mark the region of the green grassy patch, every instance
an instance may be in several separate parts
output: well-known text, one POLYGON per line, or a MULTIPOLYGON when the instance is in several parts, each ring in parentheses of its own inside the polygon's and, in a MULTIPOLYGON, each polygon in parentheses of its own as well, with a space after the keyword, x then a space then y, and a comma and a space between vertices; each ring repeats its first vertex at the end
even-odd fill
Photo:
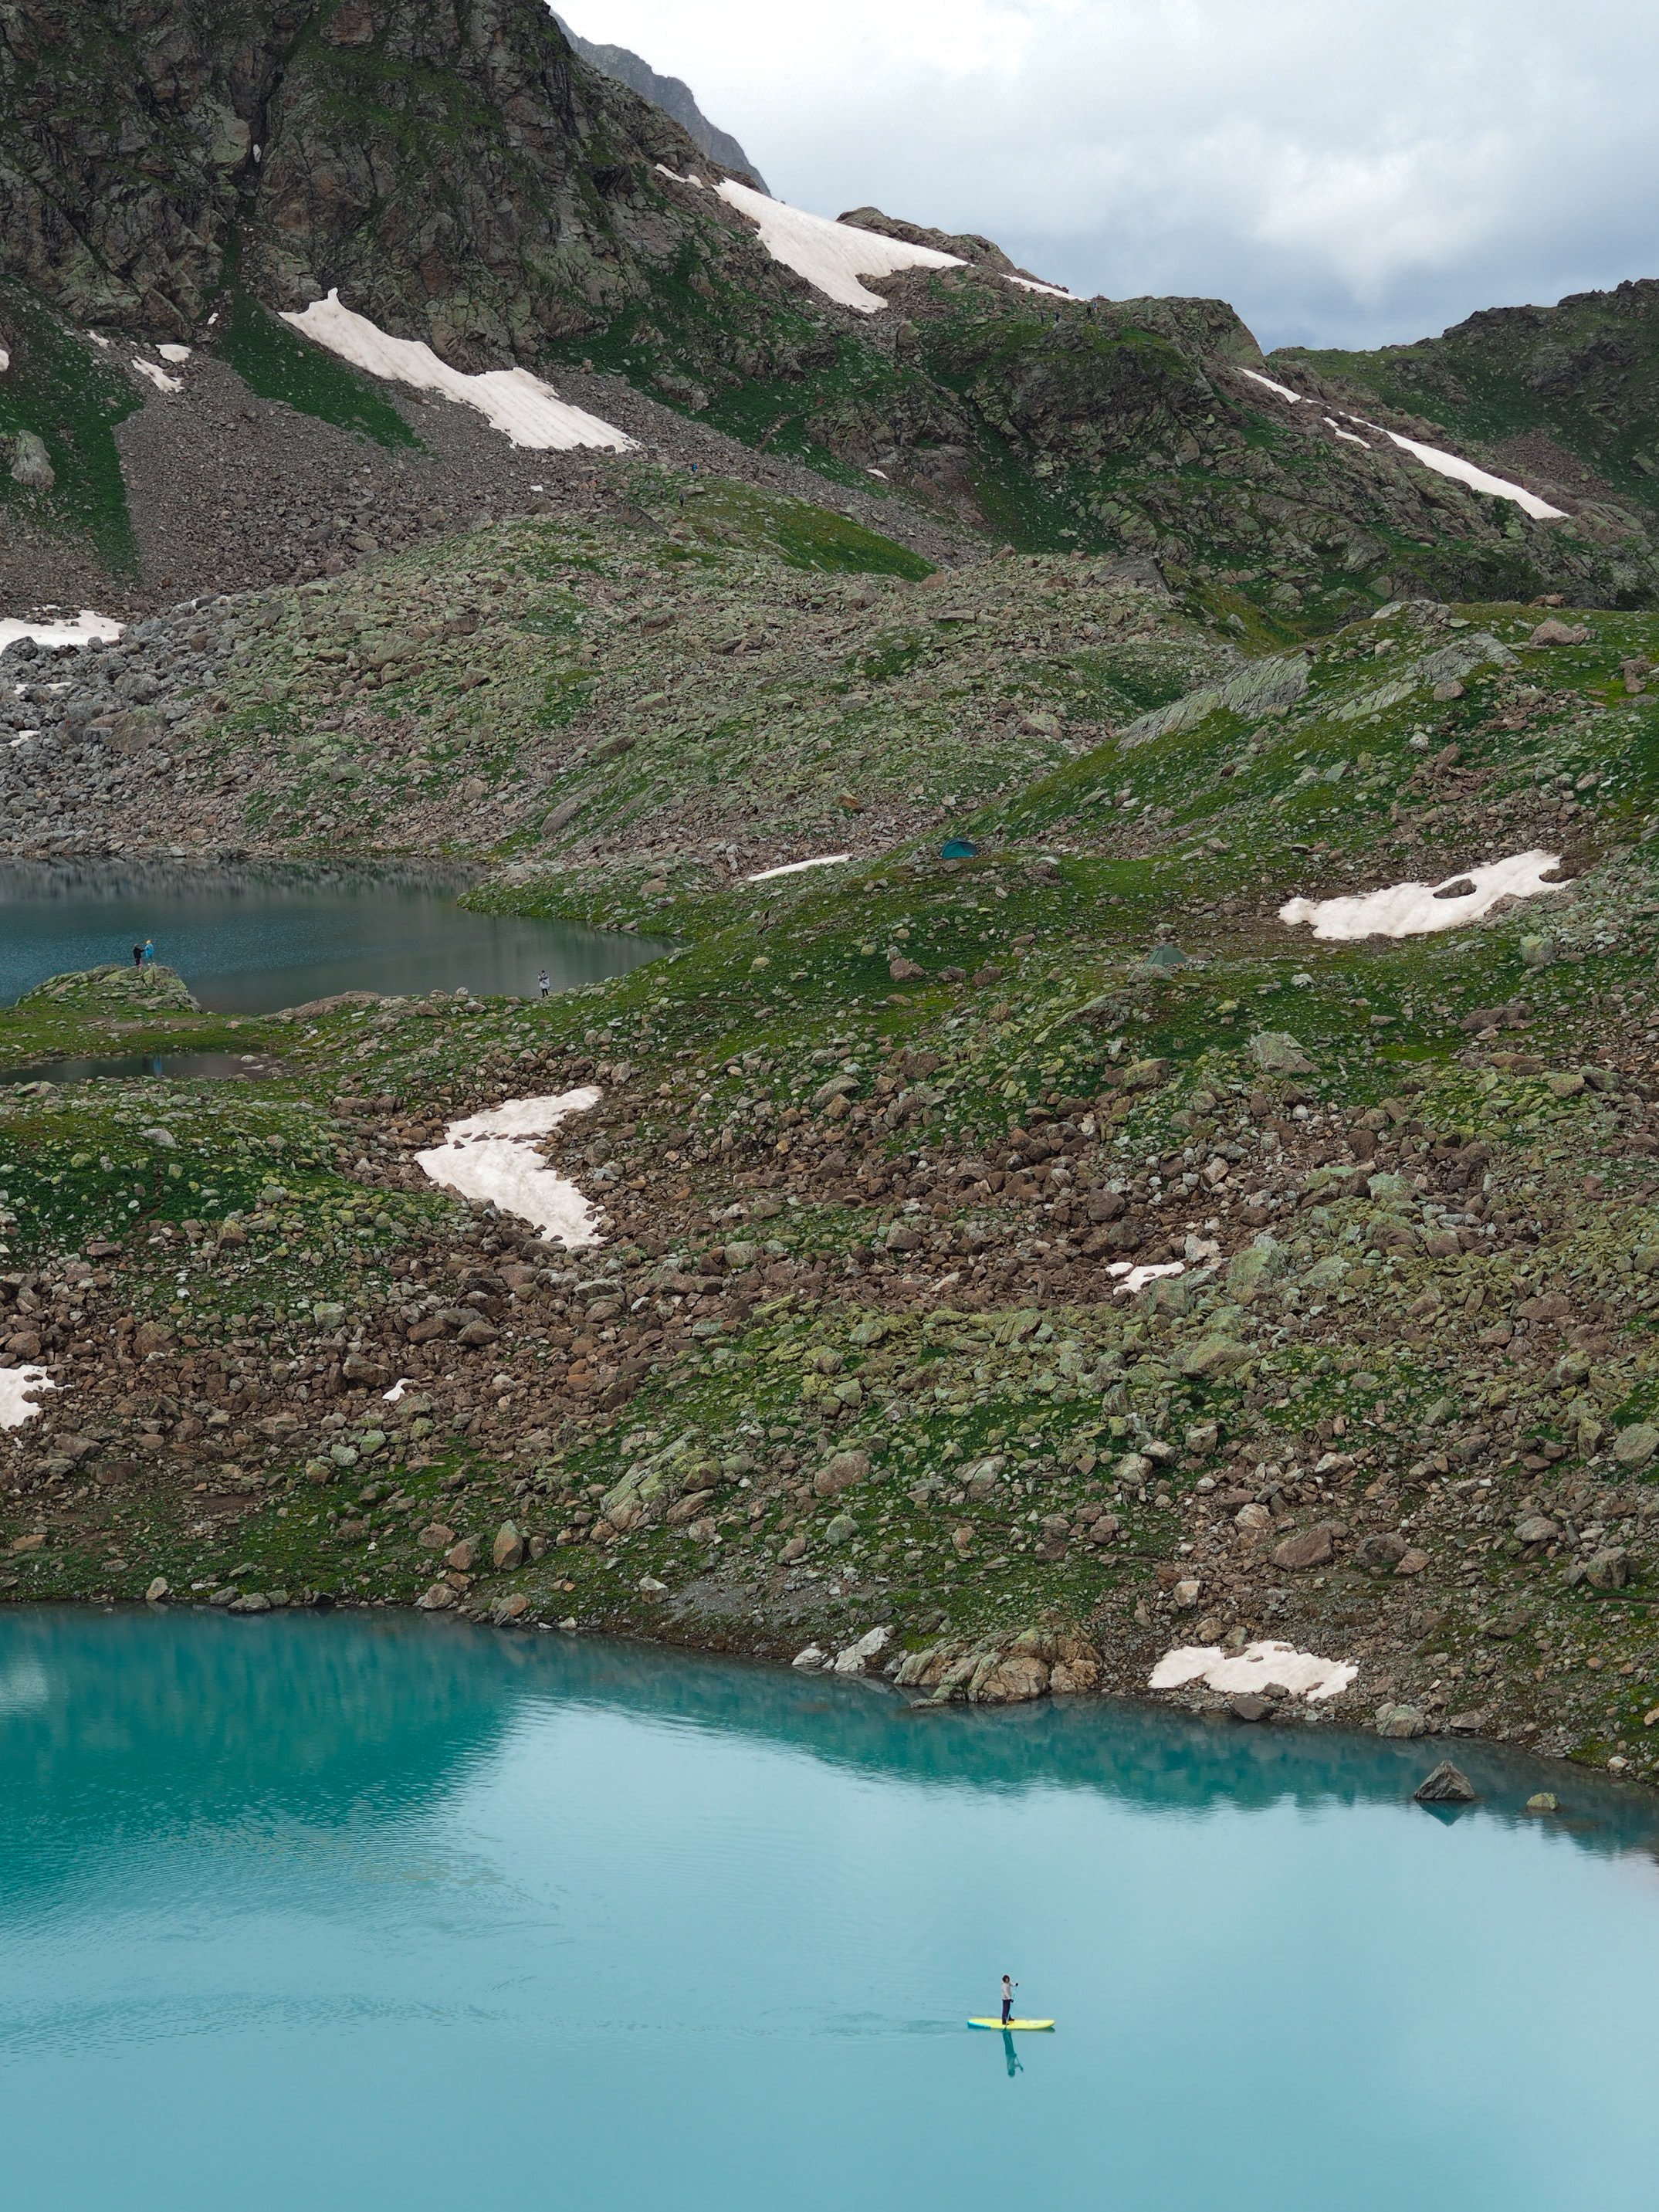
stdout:
POLYGON ((419 448, 420 441, 380 386, 338 357, 299 335, 239 286, 232 291, 216 344, 226 360, 253 392, 340 428, 368 437, 386 448, 419 448))
POLYGON ((0 380, 0 437, 30 432, 43 441, 57 481, 50 491, 27 489, 12 481, 9 451, 0 471, 0 507, 47 527, 85 533, 113 573, 134 574, 138 562, 113 429, 142 403, 130 382, 93 343, 66 329, 37 301, 15 284, 0 284, 0 323, 11 354, 10 366, 0 380))

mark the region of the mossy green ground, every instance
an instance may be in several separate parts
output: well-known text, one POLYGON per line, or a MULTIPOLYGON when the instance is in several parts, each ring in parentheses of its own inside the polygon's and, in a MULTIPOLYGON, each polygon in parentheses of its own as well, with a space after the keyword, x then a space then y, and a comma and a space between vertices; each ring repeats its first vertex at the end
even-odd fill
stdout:
MULTIPOLYGON (((580 1619, 705 1638, 836 1634, 891 1617, 907 1638, 994 1637, 1036 1619, 1136 1637, 1224 1460, 1275 1468, 1304 1513, 1320 1510, 1313 1453, 1355 1449, 1433 1559, 1434 1601, 1348 1572, 1313 1605, 1327 1635, 1391 1637, 1408 1678, 1504 1683, 1514 1711, 1589 1650, 1609 1663, 1575 1679, 1583 1747, 1645 1759, 1636 1706, 1653 1697, 1644 1553, 1619 1587, 1565 1586, 1507 1534, 1523 1498, 1584 1521, 1619 1482, 1606 1440, 1659 1407, 1652 1273, 1659 1228, 1643 1085, 1658 908, 1651 617, 1591 615, 1583 644, 1533 646, 1537 611, 1501 605, 1388 612, 1282 665, 1253 713, 1198 694, 1173 721, 1159 710, 1241 665, 1160 629, 1037 664, 1046 699, 1075 685, 1115 734, 959 811, 978 856, 945 862, 935 834, 845 866, 751 885, 650 876, 625 854, 497 873, 486 903, 634 925, 678 940, 674 956, 544 1006, 393 1004, 290 1024, 159 1014, 122 1048, 213 1044, 275 1055, 283 1073, 262 1085, 65 1091, 10 1105, 3 1166, 15 1265, 41 1269, 94 1238, 121 1238, 123 1302, 249 1369, 302 1357, 321 1305, 373 1309, 403 1256, 462 1236, 465 1212, 428 1188, 367 1186, 341 1089, 436 1115, 599 1062, 628 1067, 629 1120, 611 1144, 628 1217, 617 1245, 569 1270, 590 1312, 676 1309, 689 1281, 744 1280, 756 1294, 631 1378, 618 1403, 576 1415, 526 1342, 498 1408, 421 1432, 349 1396, 321 1485, 277 1452, 232 1528, 198 1536, 154 1492, 125 1525, 120 1575, 94 1547, 53 1542, 16 1565, 20 1591, 135 1591, 149 1575, 407 1600, 433 1571, 427 1517, 484 1536, 508 1512, 546 1553, 487 1587, 580 1619), (1443 874, 1535 842, 1572 854, 1572 888, 1437 937, 1328 945, 1274 919, 1284 896, 1443 874), (1220 1215, 1236 1266, 1122 1298, 1078 1262, 1090 1195, 1119 1187, 1200 1244, 1220 1215), (605 1498, 661 1469, 707 1475, 708 1512, 603 1547, 579 1540, 605 1498), (1527 1301, 1557 1296, 1581 1316, 1585 1340, 1489 1339, 1527 1301), (1042 1118, 1068 1126, 1072 1175, 989 1164, 1042 1118), (1291 1096, 1315 1132, 1377 1131, 1370 1174, 1303 1147, 1291 1096), (870 1482, 822 1498, 809 1477, 832 1446, 869 1452, 870 1482), (860 1176, 821 1170, 836 1089, 851 1103, 860 1176), (1250 1043, 1263 1030, 1293 1036, 1310 1065, 1290 1085, 1264 1075, 1250 1043), (1275 1252, 1239 1273, 1260 1178, 1275 1252), (1145 960, 1162 924, 1195 963, 1159 975, 1145 960), (1105 1504, 1121 1523, 1109 1548, 1075 1534, 1105 1504), (778 1553, 799 1535, 811 1573, 779 1585, 778 1553)), ((535 534, 501 533, 498 571, 536 586, 514 619, 556 659, 580 611, 557 598, 580 547, 538 576, 535 534)), ((9 1059, 110 1048, 108 1023, 53 1000, 0 1017, 9 1059)), ((691 747, 653 758, 658 803, 708 774, 691 747)), ((1043 608, 1077 588, 1059 563, 1010 572, 1043 608)), ((677 554, 722 578, 733 557, 694 528, 677 554)), ((267 634, 349 603, 297 599, 267 634)), ((1644 1526, 1638 1482, 1601 1510, 1644 1526)))
POLYGON ((0 307, 11 361, 0 382, 0 437, 30 432, 43 440, 57 480, 50 492, 27 489, 13 482, 9 465, 0 468, 0 510, 54 530, 85 534, 113 574, 125 576, 136 570, 137 558, 113 429, 141 404, 131 383, 83 335, 67 330, 21 287, 0 284, 0 307))

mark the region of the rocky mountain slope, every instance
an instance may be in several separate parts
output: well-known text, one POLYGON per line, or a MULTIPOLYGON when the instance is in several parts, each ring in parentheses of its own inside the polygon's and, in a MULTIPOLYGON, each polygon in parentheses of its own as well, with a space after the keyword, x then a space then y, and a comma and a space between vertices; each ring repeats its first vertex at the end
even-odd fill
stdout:
POLYGON ((555 16, 577 53, 592 67, 625 84, 677 121, 702 153, 726 169, 765 191, 765 183, 737 138, 710 123, 702 111, 691 88, 680 79, 662 75, 633 51, 614 44, 584 40, 562 16, 555 16))
POLYGON ((677 955, 551 1002, 359 999, 263 1021, 201 1014, 144 976, 60 981, 0 1017, 12 1065, 58 1053, 219 1047, 276 1073, 240 1085, 46 1087, 5 1094, 6 1358, 44 1364, 58 1388, 7 1442, 1 1583, 20 1596, 170 1593, 229 1607, 407 1600, 500 1621, 567 1620, 882 1669, 917 1694, 998 1699, 1146 1685, 1172 1645, 1225 1655, 1281 1641, 1355 1674, 1319 1703, 1189 1684, 1178 1695, 1244 1717, 1356 1720, 1395 1734, 1479 1730, 1645 1775, 1659 1682, 1647 1606, 1659 1559, 1651 1273, 1659 1241, 1654 617, 1412 600, 1282 656, 1246 656, 1109 560, 1029 556, 942 573, 842 517, 719 482, 687 498, 626 456, 629 508, 503 522, 329 580, 219 601, 97 649, 3 656, 42 734, 7 751, 12 851, 152 863, 168 849, 439 851, 483 870, 477 900, 672 938, 677 955), (566 1253, 435 1188, 416 1159, 460 1112, 586 1085, 600 1094, 541 1147, 600 1210, 598 1248, 566 1253), (1424 935, 1343 937, 1340 904, 1403 881, 1424 935), (1530 854, 1494 902, 1486 870, 1530 854), (746 880, 834 851, 838 865, 746 880))
POLYGON ((1548 589, 1603 606, 1648 603, 1656 578, 1649 512, 1540 459, 1558 515, 1538 517, 1511 493, 1538 471, 1494 450, 1491 426, 1470 419, 1459 457, 1509 477, 1510 491, 1459 483, 1390 440, 1275 395, 1252 337, 1221 302, 1075 301, 1013 269, 987 240, 944 238, 868 208, 836 227, 740 193, 669 116, 582 61, 538 0, 484 0, 463 14, 392 0, 290 0, 252 19, 179 0, 159 9, 125 0, 107 10, 14 9, 0 44, 0 413, 13 463, 0 477, 13 588, 36 572, 53 595, 100 580, 156 603, 200 517, 143 519, 140 447, 164 444, 180 485, 203 483, 218 465, 226 410, 272 432, 270 465, 223 505, 246 539, 275 538, 289 558, 259 566, 226 529, 227 582, 311 572, 385 539, 363 517, 337 531, 311 489, 285 499, 287 474, 319 484, 338 458, 313 422, 360 441, 364 478, 386 483, 377 447, 398 459, 393 537, 498 503, 507 457, 480 464, 475 497, 422 458, 456 442, 404 389, 337 362, 278 320, 338 289, 349 307, 465 374, 529 369, 564 390, 604 376, 653 417, 665 454, 690 459, 712 434, 889 503, 895 515, 933 514, 993 547, 1106 552, 1152 563, 1191 611, 1248 643, 1318 634, 1400 593, 1533 596, 1548 589), (216 421, 201 421, 162 345, 221 364, 216 421), (875 270, 850 295, 827 268, 875 270))
POLYGON ((1612 292, 1574 295, 1553 307, 1496 308, 1480 312, 1438 337, 1363 354, 1290 348, 1274 356, 1275 373, 1320 379, 1344 392, 1410 415, 1439 433, 1478 444, 1500 465, 1526 471, 1540 489, 1647 526, 1659 506, 1659 283, 1647 279, 1623 283, 1612 292))

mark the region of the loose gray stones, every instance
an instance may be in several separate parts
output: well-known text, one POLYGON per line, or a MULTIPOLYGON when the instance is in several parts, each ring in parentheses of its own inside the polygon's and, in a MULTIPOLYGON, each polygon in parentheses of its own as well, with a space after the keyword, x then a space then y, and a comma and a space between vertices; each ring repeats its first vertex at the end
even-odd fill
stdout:
POLYGON ((1334 1555, 1331 1529, 1324 1524, 1317 1525, 1286 1538, 1273 1549, 1273 1563, 1285 1571, 1302 1571, 1328 1564, 1334 1555))
POLYGON ((1642 1422, 1623 1428, 1615 1438, 1612 1448, 1614 1459, 1623 1466, 1633 1468, 1645 1465, 1659 1449, 1659 1427, 1650 1423, 1642 1422))
POLYGON ((14 482, 27 489, 50 491, 55 485, 55 473, 44 441, 33 432, 21 431, 13 440, 14 456, 9 473, 14 482))
POLYGON ((1420 1710, 1408 1705, 1387 1703, 1378 1708, 1374 1717, 1375 1733, 1385 1738, 1408 1739, 1427 1733, 1427 1722, 1420 1710))
POLYGON ((1477 1793, 1468 1777, 1450 1761, 1442 1761, 1425 1779, 1413 1794, 1414 1802, 1427 1805, 1455 1805, 1474 1803, 1477 1799, 1477 1793))
POLYGON ((1561 1534, 1558 1525, 1543 1515, 1534 1513, 1520 1518, 1516 1528, 1516 1539, 1524 1545, 1543 1545, 1557 1540, 1561 1534))
POLYGON ((1316 1071, 1297 1038, 1286 1032, 1260 1032, 1249 1038, 1249 1051, 1262 1073, 1271 1076, 1291 1076, 1312 1074, 1316 1071))

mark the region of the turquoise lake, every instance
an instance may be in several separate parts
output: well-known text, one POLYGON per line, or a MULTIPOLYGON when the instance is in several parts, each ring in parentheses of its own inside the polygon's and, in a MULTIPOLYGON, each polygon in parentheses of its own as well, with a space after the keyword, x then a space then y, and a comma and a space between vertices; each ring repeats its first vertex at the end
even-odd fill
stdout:
POLYGON ((544 919, 474 913, 458 903, 463 882, 366 869, 238 865, 193 869, 161 862, 66 862, 0 864, 0 1005, 58 974, 131 960, 132 947, 153 940, 157 960, 177 969, 203 1006, 216 1012, 260 1015, 356 988, 404 996, 442 990, 536 998, 543 969, 556 992, 625 973, 665 949, 653 940, 544 919))
POLYGON ((11 1608, 0 1614, 0 2134, 7 2202, 21 2208, 403 2212, 501 2200, 619 2212, 876 2212, 1031 2204, 1276 2212, 1573 2208, 1650 2202, 1659 2130, 1653 2083, 1659 2054, 1659 1808, 1649 1796, 1464 1744, 1457 1753, 1487 1802, 1450 1819, 1408 1803, 1434 1747, 1196 1721, 1127 1705, 919 1715, 873 1687, 572 1638, 518 1638, 390 1616, 255 1619, 11 1608), (965 2030, 1007 1968, 1057 2033, 1018 2040, 965 2030), (1540 1784, 1559 1790, 1564 1818, 1519 1811, 1540 1784))

